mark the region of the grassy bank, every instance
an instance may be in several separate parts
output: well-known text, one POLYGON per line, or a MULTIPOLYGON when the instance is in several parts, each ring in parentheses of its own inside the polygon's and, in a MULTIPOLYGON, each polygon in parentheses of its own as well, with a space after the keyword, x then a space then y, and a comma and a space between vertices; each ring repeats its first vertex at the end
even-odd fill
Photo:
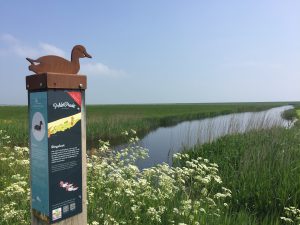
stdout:
MULTIPOLYGON (((171 166, 163 164, 144 170, 139 170, 135 163, 136 159, 146 157, 147 150, 135 146, 137 139, 132 136, 136 133, 132 131, 124 136, 131 141, 128 147, 118 151, 114 151, 103 141, 95 156, 88 157, 88 216, 89 224, 95 225, 106 224, 131 224, 140 225, 144 224, 219 225, 275 225, 284 224, 280 217, 284 215, 284 206, 300 206, 300 125, 296 124, 292 129, 274 128, 270 130, 260 130, 238 135, 226 136, 210 144, 198 146, 184 154, 175 154, 180 166, 171 166)), ((8 225, 13 224, 30 224, 29 197, 29 148, 9 147, 16 144, 14 135, 10 136, 4 131, 0 131, 0 224, 8 225)), ((22 116, 15 111, 10 115, 22 116)))
MULTIPOLYGON (((125 141, 120 134, 123 130, 135 129, 140 137, 141 137, 151 130, 161 126, 173 125, 184 120, 190 120, 237 112, 254 111, 259 111, 274 107, 289 104, 287 103, 225 103, 221 104, 170 104, 148 105, 95 105, 87 106, 87 138, 88 147, 95 146, 98 144, 98 139, 109 140, 113 144, 117 144, 125 141)), ((24 146, 28 146, 28 118, 27 107, 23 106, 0 106, 0 129, 7 131, 8 135, 14 137, 14 144, 24 146)))
POLYGON ((220 176, 223 180, 223 185, 232 190, 232 199, 230 203, 230 212, 222 218, 222 224, 273 224, 282 224, 280 218, 284 213, 284 207, 293 206, 300 207, 300 126, 298 122, 292 129, 276 128, 265 130, 253 131, 245 134, 241 134, 226 136, 212 143, 194 147, 194 148, 186 151, 192 159, 202 156, 219 165, 220 176))
MULTIPOLYGON (((279 218, 284 215, 283 206, 299 206, 300 189, 299 140, 299 127, 290 130, 280 129, 274 129, 270 131, 259 131, 241 135, 228 136, 213 143, 197 148, 187 154, 176 154, 177 161, 182 163, 179 167, 163 164, 140 171, 135 165, 135 159, 146 157, 146 150, 142 148, 129 147, 119 151, 112 151, 104 141, 98 150, 98 154, 88 158, 88 216, 89 224, 95 225, 106 224, 131 224, 140 225, 144 224, 219 225, 274 225, 285 224, 279 218), (214 160, 207 161, 208 156, 214 160), (219 166, 213 162, 218 160, 219 166), (197 155, 207 155, 201 158, 197 155)), ((29 197, 29 148, 12 147, 6 147, 13 140, 2 131, 0 135, 0 208, 0 224, 6 225, 15 224, 30 224, 29 197)), ((132 147, 136 142, 136 138, 130 138, 132 147)))

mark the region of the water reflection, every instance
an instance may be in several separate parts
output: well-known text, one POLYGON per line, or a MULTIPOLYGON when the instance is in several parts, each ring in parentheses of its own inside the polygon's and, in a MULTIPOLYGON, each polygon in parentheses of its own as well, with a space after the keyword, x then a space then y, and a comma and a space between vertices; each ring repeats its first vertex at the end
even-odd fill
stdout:
POLYGON ((171 163, 173 154, 183 149, 183 147, 191 147, 195 145, 210 142, 218 138, 228 134, 239 133, 255 129, 270 128, 275 126, 288 127, 292 125, 289 121, 282 119, 281 114, 285 110, 293 108, 293 106, 283 106, 260 112, 254 112, 238 113, 191 121, 183 122, 171 127, 159 128, 151 132, 142 139, 139 143, 142 146, 149 149, 149 158, 145 160, 138 162, 138 167, 143 168, 150 167, 156 164, 164 162, 171 163))

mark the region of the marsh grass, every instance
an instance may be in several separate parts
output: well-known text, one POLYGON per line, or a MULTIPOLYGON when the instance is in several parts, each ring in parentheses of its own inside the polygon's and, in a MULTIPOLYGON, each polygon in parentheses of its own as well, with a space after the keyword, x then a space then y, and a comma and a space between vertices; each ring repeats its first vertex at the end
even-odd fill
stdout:
POLYGON ((161 127, 175 125, 180 122, 228 114, 237 112, 256 111, 260 111, 285 104, 287 103, 225 103, 221 104, 169 104, 147 105, 122 105, 88 106, 87 111, 87 117, 88 147, 96 147, 98 143, 98 138, 105 140, 109 140, 112 145, 122 144, 126 141, 120 134, 123 130, 135 129, 138 135, 141 138, 152 130, 161 127))
POLYGON ((284 206, 295 206, 299 208, 300 204, 300 129, 298 123, 292 129, 280 128, 273 128, 266 130, 257 130, 241 134, 228 135, 209 144, 197 146, 185 152, 192 158, 196 158, 200 156, 207 158, 219 165, 220 173, 225 186, 229 187, 232 191, 232 200, 230 206, 230 213, 227 217, 228 224, 233 224, 229 220, 249 220, 253 224, 280 224, 280 216, 284 214, 284 206))
MULTIPOLYGON (((135 129, 139 137, 143 137, 148 132, 158 127, 174 125, 182 121, 198 119, 237 112, 254 111, 259 111, 278 106, 286 105, 287 103, 220 103, 216 104, 164 104, 142 105, 87 105, 87 142, 88 148, 97 147, 99 138, 106 140, 110 140, 111 145, 123 144, 126 140, 120 133, 125 130, 135 129)), ((13 144, 23 146, 28 146, 28 111, 27 106, 0 106, 0 129, 6 130, 9 135, 14 137, 13 144)))
MULTIPOLYGON (((203 145, 200 150, 195 148, 192 152, 177 155, 174 167, 164 164, 141 171, 133 163, 139 157, 146 157, 147 150, 129 147, 119 152, 112 152, 107 143, 102 141, 97 156, 91 156, 88 161, 88 212, 90 224, 190 224, 231 225, 241 224, 254 225, 274 225, 285 224, 280 217, 291 218, 296 221, 297 217, 285 214, 284 206, 295 206, 299 208, 300 173, 299 156, 299 127, 297 126, 291 129, 275 128, 271 130, 253 131, 249 133, 224 137, 210 144, 203 145), (199 155, 212 158, 211 162, 218 162, 219 166, 210 162, 199 155), (225 189, 221 192, 222 186, 231 187, 232 193, 225 189), (227 200, 229 208, 224 208, 225 198, 232 197, 227 200)), ((0 194, 0 224, 8 225, 13 224, 29 224, 30 219, 29 206, 29 191, 28 180, 29 173, 28 148, 8 147, 12 139, 2 130, 0 141, 1 152, 0 175, 1 183, 0 194)), ((130 143, 135 147, 136 138, 130 138, 130 143)))
POLYGON ((282 117, 287 120, 290 121, 292 121, 296 119, 297 117, 297 110, 295 109, 290 109, 288 110, 287 110, 282 113, 282 117))
MULTIPOLYGON (((172 167, 166 164, 159 165, 144 171, 138 169, 133 162, 137 157, 145 157, 144 148, 135 156, 132 151, 140 149, 125 148, 123 152, 112 152, 106 142, 101 142, 101 146, 95 150, 101 153, 88 158, 88 212, 90 224, 188 224, 229 225, 243 224, 252 225, 277 225, 285 223, 280 217, 294 218, 286 213, 284 207, 289 206, 300 207, 300 127, 297 123, 292 129, 279 128, 273 128, 269 130, 257 130, 243 134, 226 136, 209 144, 200 145, 185 153, 177 155, 177 164, 172 167)), ((0 107, 0 127, 8 128, 9 132, 1 131, 0 136, 0 224, 30 224, 29 199, 29 161, 28 148, 13 147, 26 138, 24 146, 28 146, 26 132, 22 133, 22 129, 27 130, 26 107, 4 108, 0 107)), ((96 139, 97 131, 108 136, 117 137, 122 134, 113 133, 135 124, 142 130, 146 127, 150 129, 163 124, 174 123, 179 120, 198 116, 208 116, 220 113, 228 113, 239 110, 251 111, 250 106, 240 109, 225 104, 224 108, 219 106, 210 112, 193 110, 185 105, 181 111, 176 107, 168 109, 163 106, 150 108, 139 106, 134 106, 126 113, 122 114, 122 108, 115 107, 102 109, 95 107, 88 108, 90 121, 88 127, 96 139), (142 107, 139 112, 138 107, 142 107)), ((138 140, 130 138, 129 145, 138 140)), ((233 123, 231 129, 235 129, 238 125, 233 123)), ((265 106, 260 105, 260 110, 265 106)))
POLYGON ((268 129, 274 127, 290 127, 295 121, 285 121, 281 116, 282 107, 280 110, 276 109, 273 109, 261 112, 249 113, 234 113, 234 114, 218 116, 213 118, 209 118, 203 119, 199 121, 195 121, 191 123, 184 123, 184 126, 182 126, 183 134, 178 135, 178 138, 180 138, 184 135, 182 143, 183 148, 191 147, 196 144, 200 145, 206 143, 210 143, 219 138, 226 135, 249 132, 249 131, 256 130, 268 129))

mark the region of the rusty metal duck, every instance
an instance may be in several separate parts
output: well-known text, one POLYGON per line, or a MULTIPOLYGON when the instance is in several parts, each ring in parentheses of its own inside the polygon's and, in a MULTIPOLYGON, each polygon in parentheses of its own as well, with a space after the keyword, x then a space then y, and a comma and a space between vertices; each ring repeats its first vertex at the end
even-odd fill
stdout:
POLYGON ((61 57, 52 55, 44 56, 41 57, 35 60, 29 58, 25 58, 32 64, 29 66, 29 70, 35 72, 33 73, 39 74, 49 72, 55 73, 74 74, 74 75, 78 73, 80 68, 79 59, 80 58, 85 58, 83 57, 92 58, 92 56, 88 54, 84 46, 80 45, 77 45, 73 47, 71 54, 71 61, 65 59, 61 57))

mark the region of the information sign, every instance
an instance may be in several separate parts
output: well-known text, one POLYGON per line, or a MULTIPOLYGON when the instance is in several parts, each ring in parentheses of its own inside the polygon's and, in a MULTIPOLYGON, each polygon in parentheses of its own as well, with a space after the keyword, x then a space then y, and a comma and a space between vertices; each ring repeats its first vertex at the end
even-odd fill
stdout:
POLYGON ((34 215, 41 219, 50 223, 54 223, 82 212, 82 154, 81 131, 81 100, 82 98, 80 90, 50 90, 46 91, 29 92, 30 112, 30 127, 31 169, 32 207, 34 215))

